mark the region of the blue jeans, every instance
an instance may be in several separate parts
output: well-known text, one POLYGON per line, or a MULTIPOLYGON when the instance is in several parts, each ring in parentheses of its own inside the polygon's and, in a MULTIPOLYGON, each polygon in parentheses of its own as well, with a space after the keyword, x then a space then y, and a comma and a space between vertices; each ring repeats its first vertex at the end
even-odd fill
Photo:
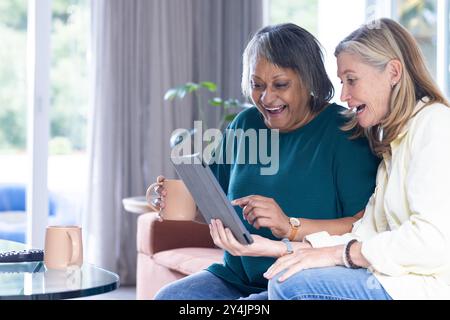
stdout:
POLYGON ((171 283, 159 290, 155 297, 155 300, 238 300, 267 300, 267 291, 246 296, 241 292, 230 284, 208 271, 202 271, 171 283))
POLYGON ((392 300, 392 299, 372 273, 366 269, 350 269, 343 267, 331 267, 327 268, 308 269, 297 273, 281 283, 277 281, 282 272, 270 281, 269 280, 268 293, 270 300, 392 300))

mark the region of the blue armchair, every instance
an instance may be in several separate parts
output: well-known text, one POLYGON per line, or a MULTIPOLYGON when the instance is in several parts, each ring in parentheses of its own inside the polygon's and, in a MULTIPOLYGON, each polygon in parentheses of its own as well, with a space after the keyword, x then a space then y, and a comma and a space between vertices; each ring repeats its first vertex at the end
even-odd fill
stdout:
MULTIPOLYGON (((8 240, 25 243, 26 237, 26 186, 23 184, 0 184, 0 239, 8 240)), ((56 196, 52 193, 49 194, 49 216, 55 216, 57 209, 57 202, 56 196)))

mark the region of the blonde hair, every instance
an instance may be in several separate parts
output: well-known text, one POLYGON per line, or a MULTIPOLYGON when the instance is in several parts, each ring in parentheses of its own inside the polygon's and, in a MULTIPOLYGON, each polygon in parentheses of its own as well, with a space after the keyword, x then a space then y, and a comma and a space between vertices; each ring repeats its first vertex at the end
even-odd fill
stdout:
POLYGON ((397 85, 393 88, 387 117, 377 126, 365 129, 359 126, 354 115, 342 129, 347 131, 355 129, 354 137, 366 136, 375 154, 381 157, 384 153, 391 154, 390 144, 401 132, 409 120, 415 116, 414 111, 418 101, 428 97, 429 100, 425 103, 424 108, 434 103, 441 103, 450 107, 449 103, 433 80, 426 66, 424 57, 418 45, 412 35, 398 23, 390 19, 384 18, 364 25, 352 33, 339 44, 335 51, 335 57, 344 52, 359 56, 363 62, 376 68, 381 71, 385 70, 388 63, 393 60, 397 60, 401 63, 403 71, 401 78, 397 85), (383 127, 383 140, 379 140, 378 130, 383 127))

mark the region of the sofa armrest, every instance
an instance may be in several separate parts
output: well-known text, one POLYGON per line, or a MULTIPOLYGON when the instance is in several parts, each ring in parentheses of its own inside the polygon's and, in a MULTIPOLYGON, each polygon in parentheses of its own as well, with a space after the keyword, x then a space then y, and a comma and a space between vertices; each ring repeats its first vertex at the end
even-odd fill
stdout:
POLYGON ((150 256, 158 252, 178 248, 193 247, 216 248, 211 238, 208 225, 187 221, 170 221, 166 220, 161 222, 158 220, 156 212, 144 213, 138 217, 137 240, 137 251, 150 256))

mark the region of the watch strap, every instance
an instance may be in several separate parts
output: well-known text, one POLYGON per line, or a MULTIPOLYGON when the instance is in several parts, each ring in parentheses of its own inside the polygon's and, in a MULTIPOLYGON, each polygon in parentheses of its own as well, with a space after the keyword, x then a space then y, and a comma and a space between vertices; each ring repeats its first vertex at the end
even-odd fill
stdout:
POLYGON ((291 241, 295 240, 296 235, 299 228, 300 227, 294 227, 291 223, 290 225, 291 231, 288 239, 291 241))

